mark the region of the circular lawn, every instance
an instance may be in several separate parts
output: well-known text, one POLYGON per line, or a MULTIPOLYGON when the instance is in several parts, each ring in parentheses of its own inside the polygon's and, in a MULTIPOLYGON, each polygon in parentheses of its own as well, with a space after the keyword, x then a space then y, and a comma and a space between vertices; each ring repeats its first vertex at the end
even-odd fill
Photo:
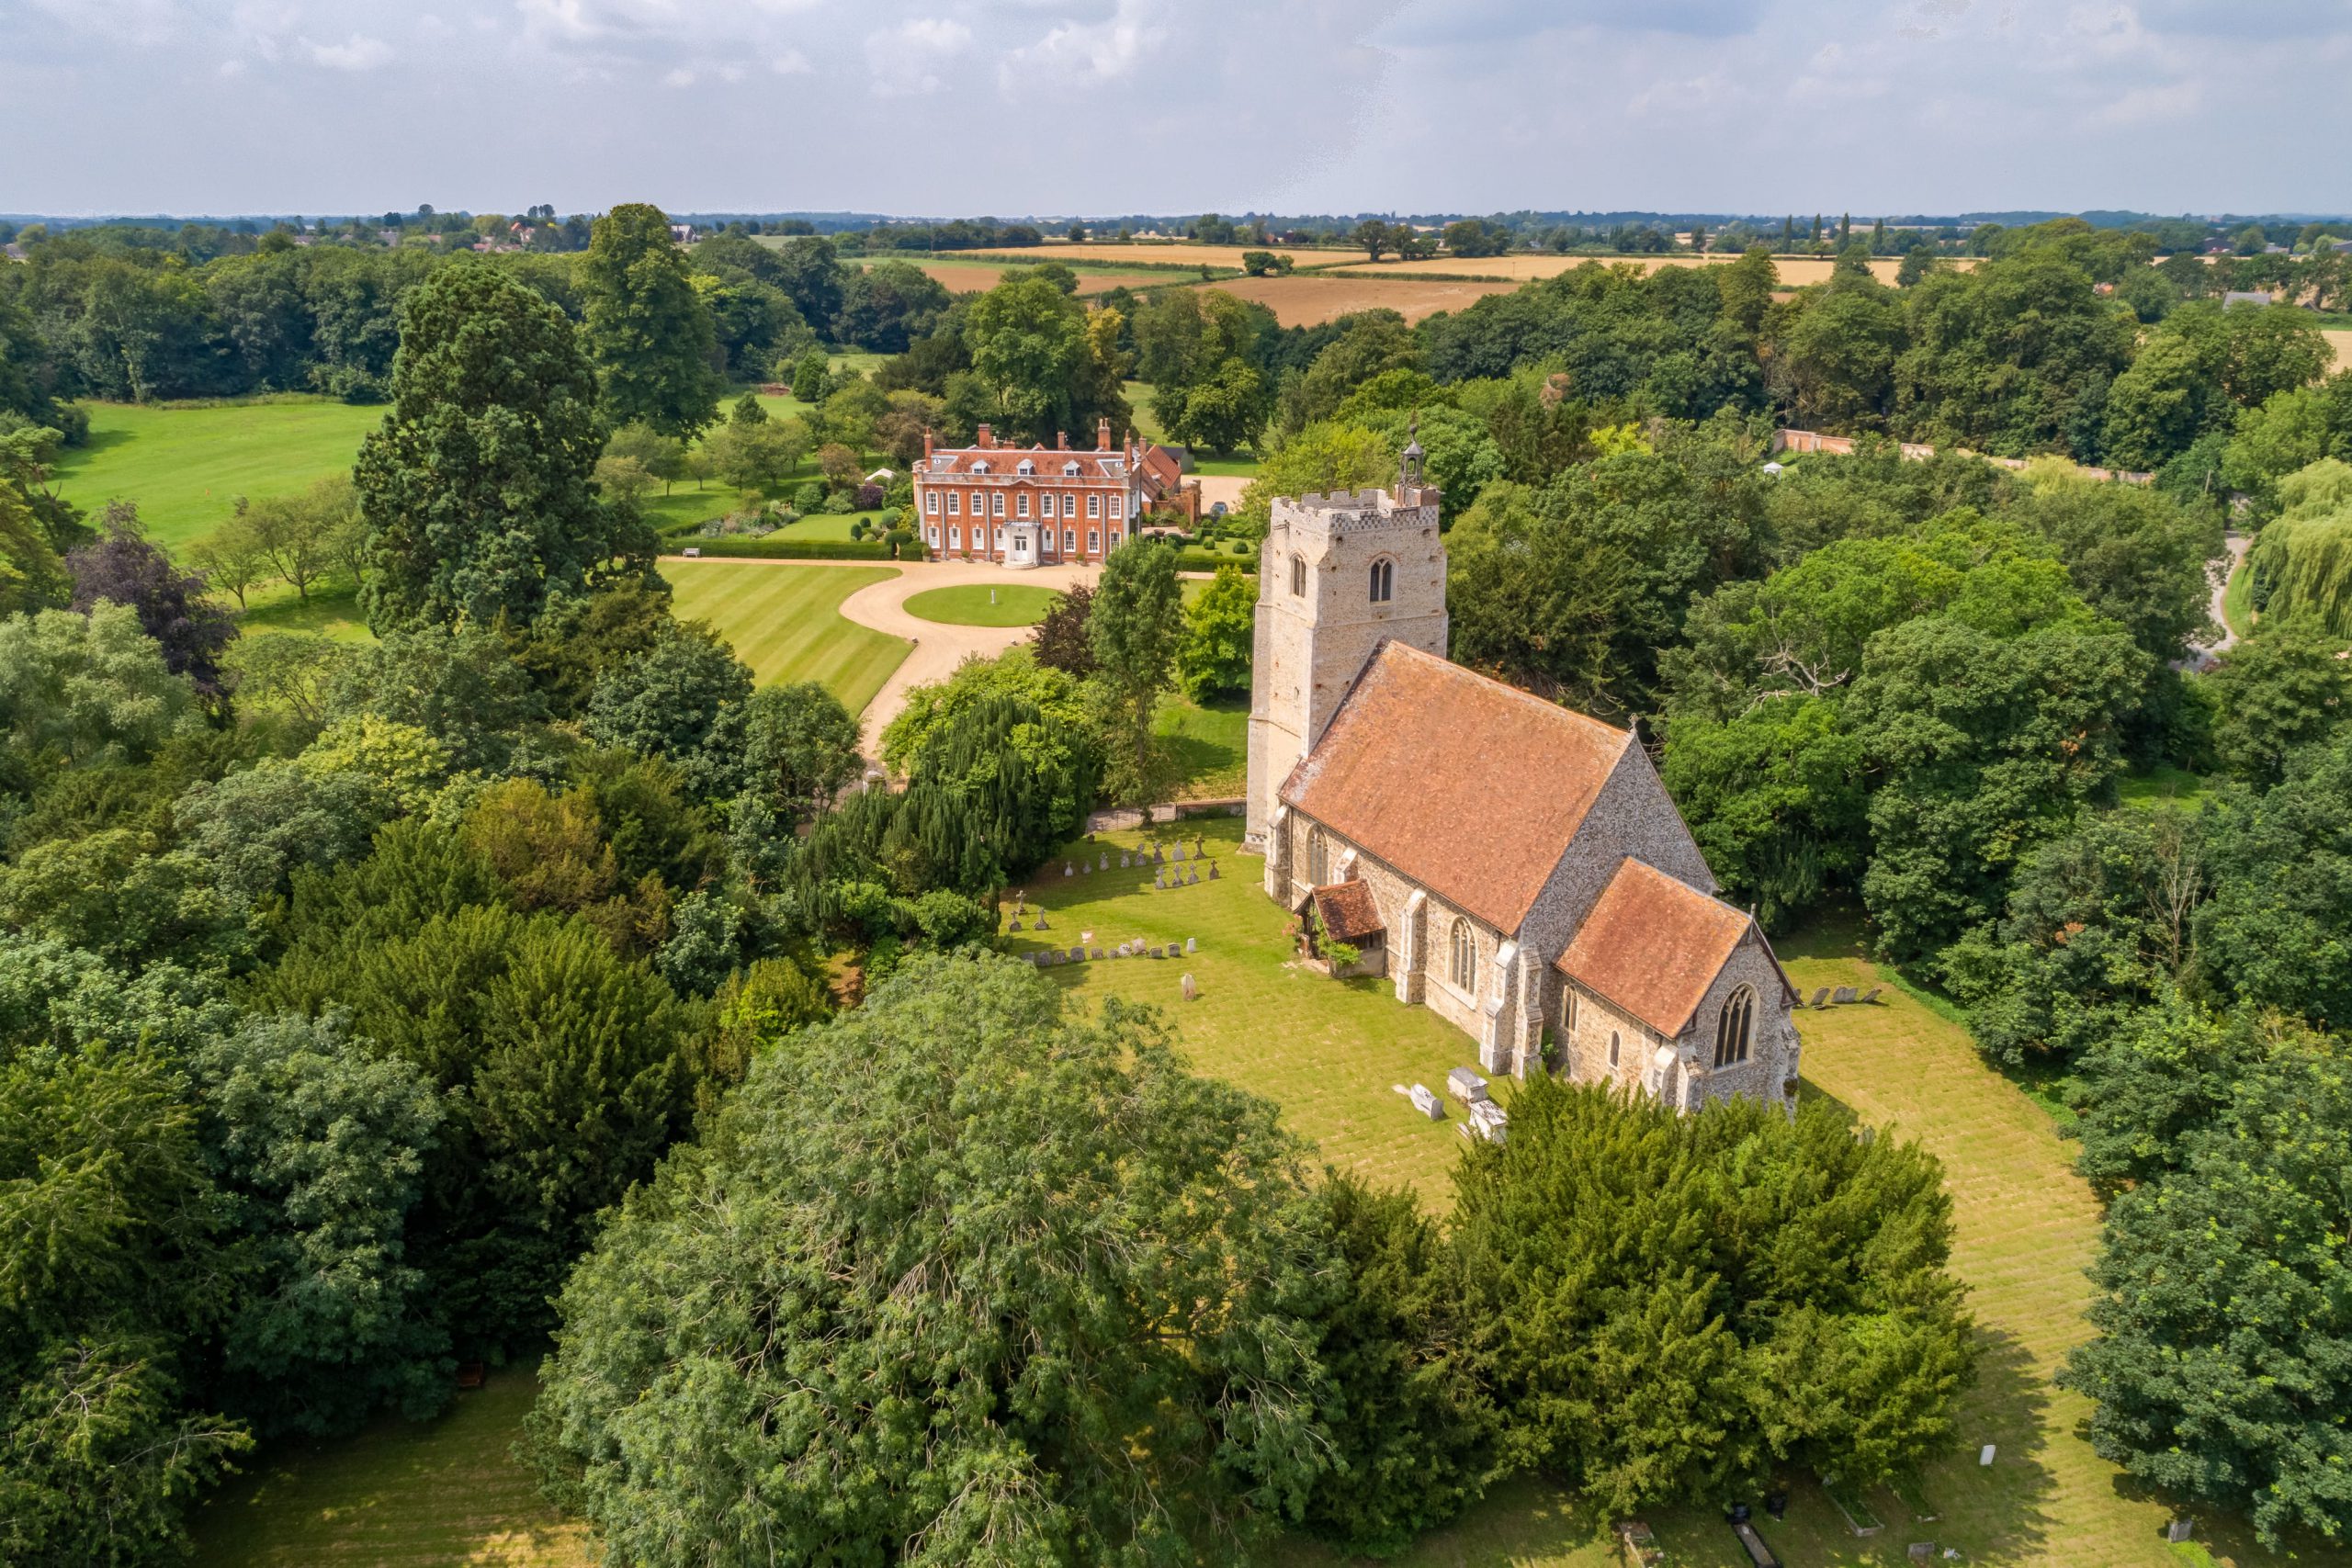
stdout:
POLYGON ((910 596, 902 605, 907 613, 919 618, 943 624, 990 626, 1030 626, 1042 620, 1058 595, 1057 591, 1028 584, 995 584, 977 583, 931 589, 910 596))

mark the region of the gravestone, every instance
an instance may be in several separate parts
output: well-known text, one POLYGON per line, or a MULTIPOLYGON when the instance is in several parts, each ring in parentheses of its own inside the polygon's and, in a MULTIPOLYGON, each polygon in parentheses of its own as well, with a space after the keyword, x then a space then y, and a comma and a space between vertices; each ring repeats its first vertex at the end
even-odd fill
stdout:
POLYGON ((1188 937, 1184 945, 1184 951, 1188 955, 1197 953, 1197 943, 1196 939, 1188 937))
POLYGON ((2192 1539, 2193 1528, 2193 1518, 2183 1517, 2171 1520, 2167 1527, 2167 1542, 2173 1544, 2186 1543, 2192 1539))
POLYGON ((1094 942, 1094 933, 1090 931, 1081 931, 1080 939, 1081 943, 1090 946, 1094 942))
POLYGON ((1183 999, 1190 1001, 1197 998, 1197 987, 1193 974, 1187 973, 1182 976, 1181 989, 1183 999))
POLYGON ((1105 953, 1103 949, 1094 947, 1091 952, 1091 961, 1102 961, 1105 957, 1105 953))
POLYGON ((1042 931, 1050 929, 1045 913, 1040 910, 1033 925, 1033 930, 1042 931))
POLYGON ((1159 872, 1155 871, 1153 885, 1155 890, 1166 890, 1166 884, 1163 876, 1159 872))
POLYGON ((1101 854, 1099 869, 1107 871, 1110 867, 1110 859, 1109 852, 1106 848, 1101 854))
POLYGON ((1083 960, 1086 955, 1086 950, 1082 947, 1074 947, 1069 950, 1068 956, 1069 961, 1076 962, 1083 960))
POLYGON ((1849 1004, 1855 1001, 1857 993, 1855 987, 1850 986, 1841 986, 1835 988, 1832 998, 1833 1004, 1849 1004))
POLYGON ((1209 880, 1214 881, 1219 879, 1219 874, 1217 863, 1212 860, 1209 869, 1209 880))
POLYGON ((1066 879, 1074 874, 1074 868, 1072 864, 1066 861, 1063 868, 1062 874, 1066 879))
POLYGON ((1176 845, 1173 858, 1177 863, 1182 863, 1187 858, 1184 847, 1181 841, 1176 845))
POLYGON ((1907 1555, 1910 1562, 1924 1563, 1933 1562, 1935 1551, 1934 1542, 1912 1542, 1907 1548, 1907 1555))
POLYGON ((1201 880, 1197 868, 1193 868, 1186 879, 1187 885, 1198 885, 1201 880))
POLYGON ((1130 863, 1128 853, 1123 851, 1120 856, 1120 869, 1129 869, 1130 863))
POLYGON ((1010 923, 1009 930, 1013 932, 1018 932, 1023 930, 1023 922, 1016 914, 1010 923))
POLYGON ((1129 948, 1127 944, 1122 943, 1115 948, 1114 953, 1115 957, 1124 958, 1129 956, 1129 948))
POLYGON ((1416 1109, 1430 1120, 1443 1120, 1445 1114, 1443 1101, 1440 1097, 1422 1084, 1417 1083, 1410 1088, 1409 1097, 1416 1109))
POLYGON ((1162 847, 1156 843, 1152 847, 1151 860, 1154 864, 1164 864, 1166 859, 1164 851, 1162 847))
POLYGON ((1196 833, 1193 850, 1193 858, 1197 860, 1203 857, 1204 851, 1204 837, 1196 833))

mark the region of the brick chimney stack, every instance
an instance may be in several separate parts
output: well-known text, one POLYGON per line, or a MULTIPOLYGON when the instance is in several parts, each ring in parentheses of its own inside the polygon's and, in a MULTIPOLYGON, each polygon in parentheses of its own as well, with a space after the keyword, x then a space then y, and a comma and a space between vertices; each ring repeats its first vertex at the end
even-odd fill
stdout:
POLYGON ((931 428, 926 425, 924 432, 924 456, 927 461, 932 456, 933 449, 933 434, 931 428))
POLYGON ((1057 431, 1057 449, 1064 451, 1069 450, 1069 441, 1066 431, 1057 431))
POLYGON ((977 426, 975 446, 981 448, 990 448, 994 446, 991 425, 983 422, 977 426))
POLYGON ((1098 451, 1107 451, 1111 449, 1111 423, 1106 415, 1098 420, 1098 451))

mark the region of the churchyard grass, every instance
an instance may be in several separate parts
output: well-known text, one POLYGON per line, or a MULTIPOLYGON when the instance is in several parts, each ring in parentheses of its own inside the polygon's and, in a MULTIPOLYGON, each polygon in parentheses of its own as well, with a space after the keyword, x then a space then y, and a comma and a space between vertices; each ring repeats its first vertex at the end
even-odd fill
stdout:
POLYGON ((533 1371, 511 1368, 493 1371, 485 1388, 458 1394, 454 1407, 435 1421, 415 1425, 387 1418, 353 1438, 316 1445, 295 1441, 263 1449, 244 1461, 245 1474, 226 1483, 196 1518, 198 1568, 314 1568, 326 1563, 375 1568, 424 1568, 461 1562, 499 1564, 503 1568, 589 1568, 595 1559, 586 1527, 566 1519, 537 1495, 534 1479, 511 1452, 537 1387, 533 1371))
POLYGON ((55 470, 56 488, 64 497, 95 516, 110 499, 134 502, 151 538, 177 551, 228 521, 235 496, 255 500, 299 491, 318 479, 349 470, 362 439, 385 415, 383 406, 356 406, 322 399, 292 398, 222 404, 175 405, 86 404, 93 423, 88 444, 62 451, 55 470))
POLYGON ((850 622, 838 614, 841 602, 856 590, 895 575, 897 568, 718 560, 694 561, 664 559, 659 569, 674 588, 673 608, 680 618, 707 620, 727 639, 762 684, 808 680, 821 682, 854 715, 865 707, 910 651, 905 641, 850 622))
MULTIPOLYGON (((1155 717, 1154 731, 1173 748, 1180 771, 1180 797, 1203 801, 1240 795, 1246 787, 1249 698, 1245 695, 1213 699, 1198 705, 1176 692, 1164 697, 1155 717)), ((1187 589, 1200 586, 1187 581, 1187 589)))
POLYGON ((910 596, 902 606, 908 614, 922 619, 944 624, 1000 627, 1034 626, 1042 619, 1059 595, 1058 591, 1016 582, 997 584, 969 583, 928 590, 910 596))

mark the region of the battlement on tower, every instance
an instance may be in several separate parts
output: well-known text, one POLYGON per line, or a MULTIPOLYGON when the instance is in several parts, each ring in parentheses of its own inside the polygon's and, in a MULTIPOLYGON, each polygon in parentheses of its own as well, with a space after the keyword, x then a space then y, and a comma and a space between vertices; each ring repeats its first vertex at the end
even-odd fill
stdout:
POLYGON ((1311 492, 1294 498, 1275 498, 1272 507, 1272 522, 1275 530, 1292 529, 1327 534, 1355 533, 1377 529, 1434 527, 1438 522, 1441 501, 1440 491, 1433 485, 1401 486, 1394 491, 1374 487, 1329 492, 1311 492))

